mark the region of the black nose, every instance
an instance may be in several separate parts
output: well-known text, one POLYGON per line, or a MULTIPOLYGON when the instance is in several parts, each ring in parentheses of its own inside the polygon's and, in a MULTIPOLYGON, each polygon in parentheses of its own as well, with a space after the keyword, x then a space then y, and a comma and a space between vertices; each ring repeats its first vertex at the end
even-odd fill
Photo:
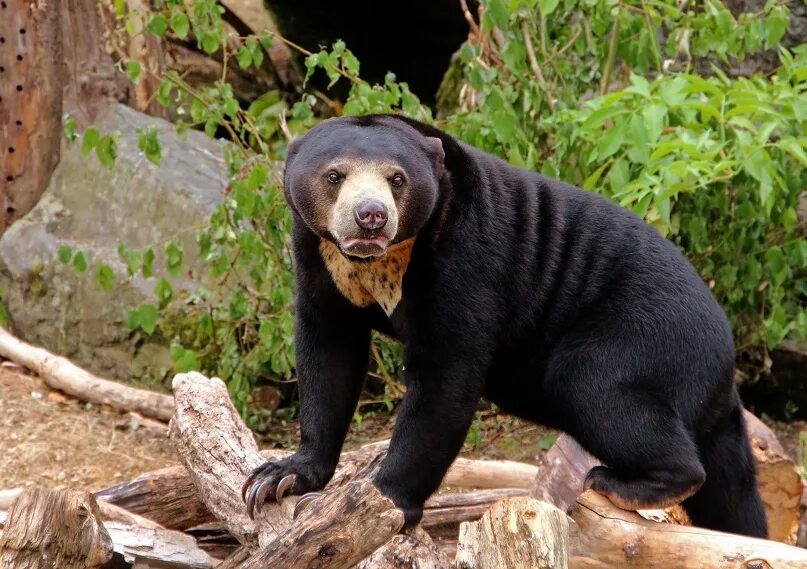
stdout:
POLYGON ((362 229, 375 230, 383 228, 387 224, 388 214, 386 206, 378 200, 368 199, 359 202, 355 208, 354 213, 355 221, 362 229))

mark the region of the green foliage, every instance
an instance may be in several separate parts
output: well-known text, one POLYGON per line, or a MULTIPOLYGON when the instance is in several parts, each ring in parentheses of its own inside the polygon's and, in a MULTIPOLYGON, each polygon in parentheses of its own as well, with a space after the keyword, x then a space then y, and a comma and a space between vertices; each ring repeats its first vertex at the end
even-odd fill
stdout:
POLYGON ((721 61, 739 57, 777 43, 789 21, 786 7, 771 1, 762 14, 744 14, 735 19, 721 2, 709 1, 698 10, 672 3, 513 0, 505 11, 503 0, 487 0, 483 26, 499 28, 505 41, 468 43, 461 52, 467 89, 456 112, 447 117, 448 129, 458 137, 518 164, 596 191, 636 212, 682 248, 713 290, 732 320, 740 350, 762 362, 765 351, 788 335, 807 336, 805 241, 796 229, 798 195, 807 184, 807 48, 780 51, 782 66, 772 78, 730 79, 716 67, 708 78, 694 74, 693 56, 709 56, 721 61), (662 19, 670 31, 668 42, 662 44, 656 32, 662 19), (573 23, 585 15, 587 24, 581 34, 573 23), (526 41, 536 57, 531 65, 526 41), (613 61, 621 62, 618 75, 613 61))
MULTIPOLYGON (((461 86, 441 125, 461 139, 518 165, 573 182, 630 208, 683 248, 725 307, 735 327, 741 351, 756 357, 786 336, 806 336, 807 246, 796 232, 796 205, 800 189, 806 187, 807 49, 788 51, 778 46, 790 19, 785 3, 771 0, 760 13, 733 16, 720 0, 697 3, 668 0, 483 0, 481 28, 460 50, 461 86), (783 65, 773 78, 728 79, 716 66, 707 77, 695 73, 713 63, 730 62, 765 48, 777 48, 783 65)), ((225 133, 231 142, 226 158, 232 178, 225 197, 198 238, 204 286, 190 296, 178 293, 174 281, 186 272, 184 251, 170 242, 156 256, 154 247, 135 252, 122 243, 118 251, 131 276, 153 281, 155 303, 146 303, 128 312, 128 326, 147 335, 160 334, 170 341, 175 371, 198 369, 225 379, 238 408, 246 414, 249 391, 259 381, 286 381, 293 377, 292 259, 289 249, 290 221, 277 174, 290 136, 297 136, 333 110, 348 115, 396 111, 431 123, 431 111, 390 72, 381 86, 360 79, 360 63, 340 40, 329 49, 311 52, 290 44, 305 55, 306 80, 323 73, 332 86, 341 81, 349 83, 349 95, 341 106, 319 93, 304 93, 296 100, 271 90, 244 107, 235 97, 226 76, 208 87, 190 86, 174 71, 162 75, 155 99, 183 118, 178 129, 197 128, 212 136, 225 133)), ((131 35, 148 33, 193 41, 206 53, 220 52, 244 69, 261 66, 272 41, 287 41, 272 34, 227 40, 221 8, 215 0, 166 0, 146 15, 128 11, 125 2, 113 2, 119 25, 112 39, 133 82, 144 70, 126 56, 131 35)), ((401 345, 375 335, 371 375, 384 383, 384 403, 389 406, 402 392, 393 381, 400 369, 401 345)), ((89 127, 82 136, 82 153, 94 152, 105 166, 114 164, 116 139, 89 127)), ((157 166, 163 154, 154 130, 138 132, 138 148, 157 166)), ((113 286, 111 271, 99 266, 95 276, 104 290, 113 286)), ((66 247, 58 256, 78 269, 77 255, 66 247)), ((64 122, 67 137, 76 138, 74 123, 64 122)))

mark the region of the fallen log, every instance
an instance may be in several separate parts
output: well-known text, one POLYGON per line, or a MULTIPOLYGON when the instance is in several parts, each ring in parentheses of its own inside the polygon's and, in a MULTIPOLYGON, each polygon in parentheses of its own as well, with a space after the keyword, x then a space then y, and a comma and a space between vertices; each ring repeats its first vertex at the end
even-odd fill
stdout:
POLYGON ((112 558, 112 544, 109 535, 101 523, 99 510, 95 500, 90 494, 66 490, 56 491, 37 488, 23 490, 13 503, 0 538, 0 567, 8 569, 84 569, 100 567, 112 558))
POLYGON ((356 566, 356 569, 444 569, 451 566, 451 558, 444 553, 440 549, 432 540, 428 533, 419 527, 413 530, 394 536, 390 541, 356 566))
POLYGON ((0 355, 38 374, 49 387, 62 391, 80 400, 111 407, 125 411, 132 411, 144 416, 168 421, 173 413, 173 398, 168 395, 132 387, 113 381, 100 378, 75 365, 66 358, 52 354, 46 350, 27 344, 0 327, 0 355))
POLYGON ((496 504, 476 522, 461 524, 456 561, 458 567, 464 569, 483 569, 496 567, 518 569, 566 569, 569 565, 569 523, 565 513, 550 504, 527 497, 502 500, 496 504))
POLYGON ((221 567, 239 567, 243 569, 270 567, 297 568, 323 566, 331 568, 352 567, 391 539, 403 526, 403 513, 376 489, 371 480, 385 451, 372 448, 363 453, 374 458, 349 481, 345 481, 341 487, 330 490, 309 504, 292 526, 289 512, 296 499, 287 497, 282 506, 268 502, 254 521, 249 519, 241 499, 241 486, 251 470, 262 462, 253 438, 230 402, 225 385, 217 378, 209 379, 198 373, 177 374, 173 382, 177 411, 170 424, 170 435, 183 462, 189 470, 200 496, 210 510, 244 546, 223 563, 221 567))
MULTIPOLYGON (((202 502, 187 469, 182 466, 173 466, 142 474, 137 478, 94 492, 96 498, 119 506, 148 518, 170 529, 184 530, 217 519, 202 502)), ((506 489, 530 489, 539 467, 511 461, 477 460, 458 458, 450 469, 442 484, 455 488, 506 489)), ((328 487, 336 487, 351 479, 356 473, 375 453, 386 449, 389 441, 384 440, 365 445, 359 449, 343 453, 336 474, 328 487)), ((261 460, 278 460, 289 455, 290 451, 278 450, 264 450, 260 452, 261 460)), ((467 519, 458 517, 455 524, 467 519)))
POLYGON ((570 567, 574 569, 640 567, 663 567, 667 569, 719 568, 725 569, 807 569, 807 550, 769 540, 752 538, 692 527, 648 521, 636 513, 618 509, 606 498, 592 491, 586 491, 575 503, 569 514, 580 530, 572 532, 570 567))
MULTIPOLYGON (((746 410, 745 415, 749 430, 749 437, 756 464, 760 494, 766 511, 770 539, 790 544, 796 543, 799 524, 800 504, 804 487, 804 482, 794 461, 786 455, 775 434, 763 423, 746 410)), ((541 458, 531 494, 536 499, 546 501, 565 511, 572 506, 583 489, 583 482, 589 469, 599 463, 567 435, 561 435, 551 449, 541 458)), ((653 519, 665 518, 687 526, 690 522, 680 505, 662 511, 640 511, 641 515, 653 519)))

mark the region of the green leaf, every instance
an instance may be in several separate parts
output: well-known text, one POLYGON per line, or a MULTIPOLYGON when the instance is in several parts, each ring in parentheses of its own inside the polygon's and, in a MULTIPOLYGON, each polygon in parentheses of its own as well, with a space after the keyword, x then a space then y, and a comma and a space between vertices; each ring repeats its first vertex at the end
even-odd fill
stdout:
POLYGON ((559 0, 538 0, 539 7, 541 12, 541 15, 545 17, 553 13, 559 4, 559 0))
POLYGON ((245 70, 251 66, 252 62, 252 54, 250 50, 244 45, 238 51, 236 55, 237 62, 238 62, 240 68, 245 70))
POLYGON ((164 277, 160 277, 154 287, 154 292, 158 300, 160 310, 164 309, 171 301, 173 294, 173 290, 171 285, 164 277))
POLYGON ((97 128, 93 127, 89 127, 84 133, 82 143, 81 153, 86 156, 90 154, 97 146, 101 138, 100 134, 97 128))
POLYGON ((220 43, 220 39, 218 35, 214 33, 210 32, 205 32, 202 37, 201 41, 201 45, 204 51, 209 55, 211 55, 216 52, 219 48, 220 43))
POLYGON ((141 73, 141 64, 136 60, 130 60, 127 66, 127 72, 129 79, 133 84, 137 84, 141 73))
POLYGON ((152 13, 150 20, 146 28, 153 34, 159 37, 163 37, 168 29, 168 23, 164 15, 158 12, 156 13, 152 13))
POLYGON ((175 35, 180 39, 185 39, 189 32, 189 20, 186 14, 181 11, 177 11, 172 15, 171 22, 171 27, 175 35))
POLYGON ((183 258, 183 250, 179 244, 175 243, 170 243, 165 246, 166 260, 166 266, 168 271, 171 276, 176 277, 181 273, 183 258))
POLYGON ((68 141, 72 142, 77 139, 78 136, 76 132, 76 122, 69 114, 65 114, 63 118, 63 130, 66 137, 68 141))
POLYGON ((72 258, 73 254, 71 247, 65 245, 61 245, 58 250, 58 257, 61 263, 68 264, 72 258))
POLYGON ((600 140, 600 142, 597 146, 597 153, 598 159, 602 160, 609 157, 618 151, 625 141, 626 134, 628 125, 628 121, 621 121, 612 128, 606 131, 600 140))
POLYGON ((161 147, 155 127, 150 127, 147 129, 137 129, 138 147, 145 155, 149 161, 158 166, 160 165, 162 156, 161 153, 161 147))
POLYGON ((784 5, 775 5, 772 9, 767 18, 766 23, 766 47, 769 49, 777 45, 783 37, 789 24, 789 11, 784 5))
POLYGON ((75 271, 79 274, 83 274, 87 269, 88 265, 86 257, 84 251, 78 251, 73 258, 72 265, 75 271))
POLYGON ((99 160, 104 167, 111 169, 114 167, 117 154, 117 141, 116 136, 108 135, 101 138, 101 139, 96 147, 96 154, 99 160))
POLYGON ((138 308, 139 320, 139 327, 149 335, 153 334, 156 329, 158 311, 154 305, 148 304, 143 304, 138 308))
POLYGON ((96 273, 96 280, 101 287, 105 292, 109 292, 113 288, 114 282, 114 274, 111 267, 103 263, 98 265, 96 273))
POLYGON ((643 108, 642 113, 649 142, 655 144, 660 137, 665 124, 667 110, 664 106, 657 104, 651 104, 643 108))
POLYGON ((508 12, 504 0, 488 0, 484 14, 485 21, 488 25, 484 27, 489 29, 495 27, 501 29, 505 29, 508 21, 508 12))
POLYGON ((153 250, 148 248, 143 255, 141 270, 143 278, 149 278, 153 276, 153 270, 154 254, 153 250))
POLYGON ((789 275, 789 268, 787 260, 780 246, 774 246, 766 250, 765 255, 765 268, 775 284, 780 285, 786 281, 789 275))
POLYGON ((170 354, 174 370, 178 373, 183 373, 191 371, 195 371, 200 369, 200 361, 198 355, 194 350, 186 349, 176 343, 170 347, 170 354))

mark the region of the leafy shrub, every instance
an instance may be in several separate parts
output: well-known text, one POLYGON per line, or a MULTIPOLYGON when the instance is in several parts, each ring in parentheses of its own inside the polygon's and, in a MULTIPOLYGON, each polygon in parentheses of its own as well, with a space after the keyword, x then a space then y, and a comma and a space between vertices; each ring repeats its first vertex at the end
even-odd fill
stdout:
MULTIPOLYGON (((439 124, 463 140, 515 163, 599 192, 636 212, 681 246, 705 278, 733 320, 741 353, 764 363, 765 350, 788 335, 807 336, 806 286, 807 246, 796 228, 798 193, 806 186, 807 49, 779 50, 782 66, 773 78, 730 79, 716 67, 706 78, 692 71, 711 61, 727 63, 761 49, 776 48, 788 24, 787 6, 771 0, 762 13, 735 17, 717 0, 697 5, 668 0, 650 3, 639 0, 485 0, 480 24, 460 51, 461 79, 454 103, 439 124)), ((225 198, 198 239, 212 287, 184 300, 185 320, 173 318, 176 303, 169 277, 155 281, 156 302, 130 311, 129 326, 146 334, 158 333, 173 341, 172 355, 177 371, 198 368, 226 379, 238 407, 246 412, 249 390, 261 378, 284 382, 293 376, 291 258, 288 246, 289 219, 277 175, 288 135, 300 134, 327 113, 312 93, 290 103, 277 92, 268 92, 243 109, 224 77, 209 88, 190 88, 176 72, 163 75, 156 99, 187 119, 178 128, 200 128, 212 136, 224 130, 232 142, 226 157, 232 179, 225 198)), ((129 37, 141 33, 193 38, 206 53, 228 50, 220 7, 213 0, 198 0, 190 7, 179 0, 165 0, 160 9, 144 14, 127 11, 125 2, 112 3, 118 23, 109 36, 133 82, 146 72, 125 50, 129 37)), ((328 50, 304 52, 307 73, 324 72, 332 83, 348 80, 351 89, 341 113, 400 112, 431 122, 431 112, 391 73, 380 86, 361 80, 359 63, 342 41, 328 50)), ((383 380, 388 398, 399 395, 390 382, 398 373, 400 346, 376 337, 373 346, 373 375, 383 380)), ((230 56, 243 68, 262 63, 263 50, 282 38, 271 34, 240 39, 230 56)), ((83 150, 96 153, 105 165, 114 163, 115 139, 88 128, 83 135, 83 150)), ((133 251, 120 247, 132 274, 153 275, 154 251, 133 251)), ((141 132, 140 148, 152 162, 160 162, 160 145, 152 131, 141 132)), ((181 269, 183 253, 174 243, 165 245, 168 276, 181 269)), ((66 252, 65 259, 86 269, 87 260, 66 252)), ((100 282, 111 281, 103 265, 95 273, 100 282)), ((74 124, 66 122, 67 137, 76 137, 74 124)))

